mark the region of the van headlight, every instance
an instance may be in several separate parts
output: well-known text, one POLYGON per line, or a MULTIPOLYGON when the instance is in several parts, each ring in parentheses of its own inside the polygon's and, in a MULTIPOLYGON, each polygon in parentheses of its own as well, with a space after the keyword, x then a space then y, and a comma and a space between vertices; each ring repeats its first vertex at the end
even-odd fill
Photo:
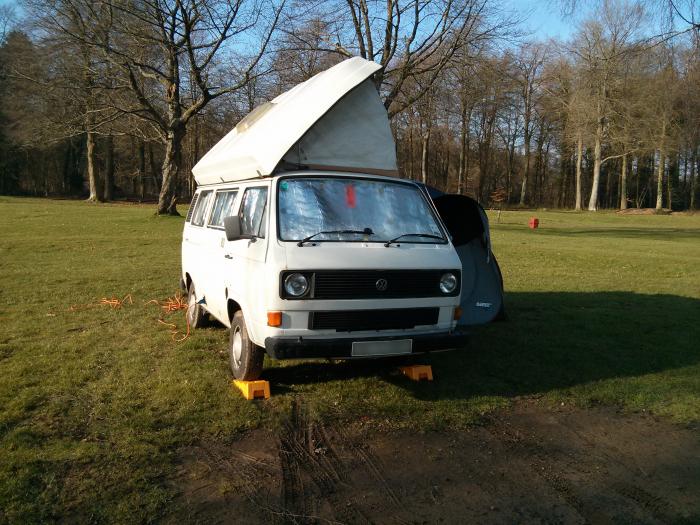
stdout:
POLYGON ((284 280, 284 288, 287 294, 293 297, 300 297, 306 294, 308 290, 308 280, 302 273, 291 273, 284 280))
POLYGON ((440 279, 440 289, 443 293, 448 294, 454 292, 457 286, 458 281, 456 276, 452 273, 449 272, 442 275, 440 279))

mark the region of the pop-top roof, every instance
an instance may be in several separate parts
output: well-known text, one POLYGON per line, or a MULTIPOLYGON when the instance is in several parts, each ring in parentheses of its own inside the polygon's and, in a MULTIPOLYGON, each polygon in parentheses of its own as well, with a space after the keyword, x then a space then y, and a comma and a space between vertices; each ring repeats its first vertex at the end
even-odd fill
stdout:
POLYGON ((369 77, 381 67, 376 63, 356 57, 344 61, 324 71, 255 109, 239 122, 236 127, 218 142, 193 168, 194 177, 199 185, 238 181, 271 175, 276 169, 304 168, 391 174, 397 174, 395 147, 386 111, 374 86, 369 77))

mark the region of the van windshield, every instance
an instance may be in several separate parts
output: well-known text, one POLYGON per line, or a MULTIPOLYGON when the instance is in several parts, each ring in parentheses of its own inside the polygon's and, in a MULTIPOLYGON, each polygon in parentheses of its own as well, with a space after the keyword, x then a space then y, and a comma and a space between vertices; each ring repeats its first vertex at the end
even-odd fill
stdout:
POLYGON ((278 188, 279 234, 281 241, 299 241, 313 235, 313 241, 356 241, 385 242, 403 235, 411 234, 401 239, 401 243, 446 243, 444 235, 426 198, 417 186, 407 183, 343 177, 300 177, 281 179, 278 188), (347 230, 360 232, 368 228, 372 231, 372 235, 352 233, 347 230), (440 240, 427 236, 437 236, 440 240))

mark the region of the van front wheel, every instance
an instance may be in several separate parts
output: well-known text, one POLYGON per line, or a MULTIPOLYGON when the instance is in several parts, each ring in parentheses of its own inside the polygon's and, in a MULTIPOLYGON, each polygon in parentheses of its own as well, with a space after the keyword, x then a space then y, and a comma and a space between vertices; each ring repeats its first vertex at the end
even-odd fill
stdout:
POLYGON ((193 282, 191 282, 188 289, 188 299, 186 315, 190 328, 194 329, 203 327, 206 323, 206 313, 202 305, 198 303, 199 299, 196 293, 195 287, 193 282))
POLYGON ((249 381, 258 379, 262 373, 264 357, 264 349, 254 344, 249 338, 244 318, 240 310, 235 313, 231 323, 229 343, 229 349, 230 367, 234 377, 239 380, 249 381))

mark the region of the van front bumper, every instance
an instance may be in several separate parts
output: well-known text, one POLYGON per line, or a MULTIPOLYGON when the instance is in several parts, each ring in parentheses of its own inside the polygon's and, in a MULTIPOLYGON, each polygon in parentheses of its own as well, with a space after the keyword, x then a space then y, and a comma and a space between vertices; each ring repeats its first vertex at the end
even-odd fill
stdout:
POLYGON ((353 358, 352 353, 353 342, 404 340, 408 339, 412 340, 412 354, 418 354, 428 352, 462 348, 468 343, 468 335, 464 332, 454 331, 449 333, 378 337, 322 339, 295 337, 269 337, 265 339, 265 350, 273 359, 324 358, 353 358))

